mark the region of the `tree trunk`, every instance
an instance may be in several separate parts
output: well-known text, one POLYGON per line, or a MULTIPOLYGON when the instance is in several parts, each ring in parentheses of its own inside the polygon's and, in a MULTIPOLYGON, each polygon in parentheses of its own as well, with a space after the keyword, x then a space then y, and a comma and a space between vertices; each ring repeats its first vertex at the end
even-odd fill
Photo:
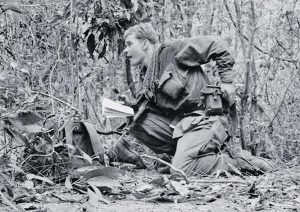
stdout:
POLYGON ((246 47, 244 39, 243 32, 241 24, 242 17, 241 14, 240 4, 238 0, 234 0, 234 3, 237 15, 237 27, 242 46, 243 51, 243 55, 245 63, 245 88, 242 96, 241 103, 240 127, 241 140, 241 144, 243 149, 248 149, 244 131, 245 125, 245 116, 246 118, 248 100, 251 81, 250 82, 251 64, 251 59, 253 55, 253 46, 255 30, 256 21, 255 18, 255 11, 254 4, 253 0, 250 0, 251 7, 249 25, 250 36, 248 48, 247 53, 246 50, 245 46, 246 47))

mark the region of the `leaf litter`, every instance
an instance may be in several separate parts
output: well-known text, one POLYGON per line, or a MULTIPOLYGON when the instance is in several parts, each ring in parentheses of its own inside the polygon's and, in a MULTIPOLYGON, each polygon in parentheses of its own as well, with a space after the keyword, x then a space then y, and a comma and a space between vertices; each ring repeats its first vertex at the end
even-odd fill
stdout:
MULTIPOLYGON (((30 112, 22 113, 7 117, 5 122, 4 129, 11 138, 10 142, 15 141, 23 146, 11 150, 10 159, 7 153, 0 157, 0 171, 1 205, 4 211, 60 211, 74 211, 74 205, 68 206, 68 203, 76 204, 76 208, 82 211, 92 211, 101 208, 107 211, 118 206, 126 205, 136 211, 144 211, 145 207, 151 206, 161 208, 168 206, 177 211, 195 210, 195 208, 206 208, 212 211, 239 211, 243 210, 262 211, 299 211, 300 197, 300 167, 296 165, 290 168, 283 168, 272 173, 267 173, 261 176, 243 176, 241 173, 234 177, 228 173, 224 176, 202 177, 189 177, 188 181, 185 176, 160 174, 150 167, 146 170, 137 169, 134 165, 123 163, 114 163, 115 167, 100 163, 90 154, 94 151, 84 150, 73 144, 63 142, 55 133, 60 133, 43 125, 43 119, 30 112), (74 162, 73 158, 83 164, 74 167, 74 162), (79 155, 72 155, 73 150, 78 150, 79 155)), ((151 161, 154 157, 147 157, 145 161, 151 161)))

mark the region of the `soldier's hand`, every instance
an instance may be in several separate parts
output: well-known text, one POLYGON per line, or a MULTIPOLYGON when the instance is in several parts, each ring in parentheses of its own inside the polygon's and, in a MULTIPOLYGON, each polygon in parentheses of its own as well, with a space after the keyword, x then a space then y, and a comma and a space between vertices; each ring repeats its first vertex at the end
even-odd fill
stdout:
POLYGON ((231 83, 221 83, 221 89, 223 97, 224 98, 228 101, 229 105, 230 106, 234 104, 235 102, 235 95, 236 97, 235 86, 231 83))
POLYGON ((118 97, 118 101, 120 101, 124 103, 124 105, 128 106, 132 106, 132 105, 136 104, 136 101, 132 100, 131 101, 127 95, 119 95, 118 97))

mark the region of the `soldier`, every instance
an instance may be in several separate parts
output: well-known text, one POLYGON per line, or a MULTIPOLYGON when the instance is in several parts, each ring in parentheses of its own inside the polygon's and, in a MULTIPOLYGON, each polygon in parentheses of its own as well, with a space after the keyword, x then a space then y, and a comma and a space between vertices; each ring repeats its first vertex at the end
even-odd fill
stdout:
MULTIPOLYGON (((148 100, 147 107, 129 131, 136 139, 147 146, 156 153, 164 153, 173 156, 172 165, 190 175, 209 175, 222 170, 230 171, 231 164, 241 169, 245 164, 244 160, 233 158, 225 148, 230 136, 228 116, 228 108, 235 103, 235 89, 233 83, 235 74, 233 70, 234 60, 220 37, 208 36, 195 37, 176 40, 170 44, 159 44, 156 33, 150 23, 141 23, 130 28, 124 34, 126 47, 125 52, 132 66, 141 66, 140 75, 138 97, 148 100), (221 82, 220 88, 211 86, 207 76, 200 66, 211 61, 215 61, 221 82)), ((263 160, 258 161, 252 156, 247 158, 263 171, 271 170, 271 165, 263 160)), ((116 153, 126 154, 126 148, 124 144, 116 153)))

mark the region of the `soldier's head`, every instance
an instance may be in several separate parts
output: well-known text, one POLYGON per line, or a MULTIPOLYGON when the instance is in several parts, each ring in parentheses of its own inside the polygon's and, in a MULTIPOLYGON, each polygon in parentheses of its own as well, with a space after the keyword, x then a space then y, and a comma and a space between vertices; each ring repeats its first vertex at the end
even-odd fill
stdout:
POLYGON ((158 38, 155 31, 153 27, 150 23, 141 23, 131 27, 125 31, 124 36, 125 40, 129 35, 133 35, 134 37, 138 39, 143 40, 147 39, 151 44, 155 44, 158 42, 158 38))
POLYGON ((152 51, 152 47, 158 42, 158 38, 154 29, 150 23, 141 23, 131 27, 125 31, 124 35, 126 47, 124 51, 127 53, 127 57, 131 60, 131 65, 135 66, 141 64, 146 65, 147 58, 149 58, 149 53, 150 55, 152 51))

